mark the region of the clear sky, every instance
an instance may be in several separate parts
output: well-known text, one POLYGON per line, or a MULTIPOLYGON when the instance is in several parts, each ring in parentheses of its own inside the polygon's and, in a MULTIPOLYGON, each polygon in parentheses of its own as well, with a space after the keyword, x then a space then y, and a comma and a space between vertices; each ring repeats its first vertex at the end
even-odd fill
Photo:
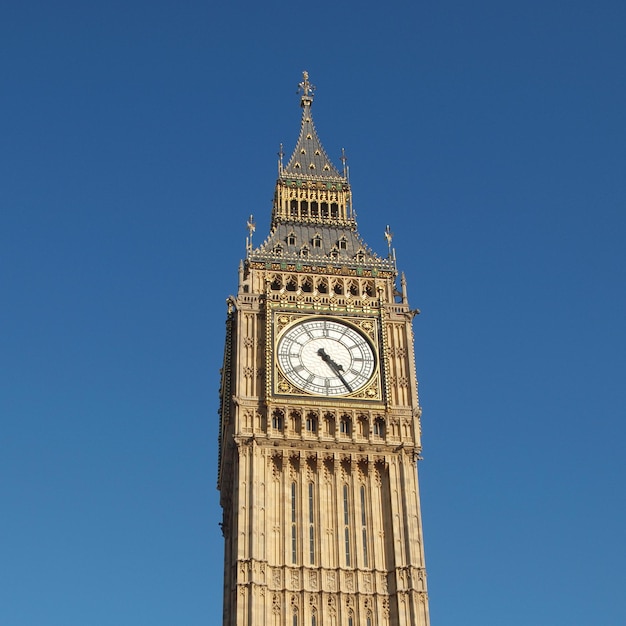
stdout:
POLYGON ((238 262, 244 254, 247 216, 255 214, 258 244, 267 233, 279 142, 290 155, 299 132, 300 112, 296 87, 305 68, 317 89, 312 113, 321 139, 336 165, 345 146, 361 234, 376 251, 385 254, 384 228, 390 223, 400 269, 406 271, 410 303, 423 311, 414 321, 423 418, 422 500, 432 626, 620 626, 626 623, 626 516, 624 443, 626 439, 626 4, 621 0, 572 1, 311 2, 106 1, 4 2, 0 10, 0 622, 9 626, 202 626, 220 623, 222 575, 219 496, 216 487, 218 390, 227 296, 236 290, 238 262))

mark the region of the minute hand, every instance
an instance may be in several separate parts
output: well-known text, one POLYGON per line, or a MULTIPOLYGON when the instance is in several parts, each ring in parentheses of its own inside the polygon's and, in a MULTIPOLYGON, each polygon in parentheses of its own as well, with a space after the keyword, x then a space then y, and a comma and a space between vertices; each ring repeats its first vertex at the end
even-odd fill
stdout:
POLYGON ((350 393, 353 391, 352 389, 345 379, 342 373, 343 369, 343 366, 334 362, 331 357, 327 354, 323 348, 319 348, 317 353, 322 359, 335 373, 342 383, 350 393))

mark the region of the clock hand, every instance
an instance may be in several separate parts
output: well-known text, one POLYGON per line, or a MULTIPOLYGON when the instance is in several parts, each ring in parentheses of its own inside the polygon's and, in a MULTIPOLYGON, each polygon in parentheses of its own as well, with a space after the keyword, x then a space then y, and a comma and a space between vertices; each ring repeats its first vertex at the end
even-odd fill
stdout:
POLYGON ((345 379, 342 374, 343 366, 334 362, 331 357, 327 354, 323 348, 319 348, 317 353, 322 359, 335 373, 342 383, 350 393, 353 391, 352 389, 345 379))

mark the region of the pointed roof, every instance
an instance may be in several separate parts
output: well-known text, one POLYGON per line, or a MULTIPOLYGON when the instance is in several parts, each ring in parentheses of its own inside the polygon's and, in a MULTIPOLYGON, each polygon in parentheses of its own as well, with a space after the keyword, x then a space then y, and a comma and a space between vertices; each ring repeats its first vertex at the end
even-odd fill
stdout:
POLYGON ((299 90, 302 94, 301 101, 302 117, 300 134, 291 157, 287 165, 280 170, 281 177, 287 176, 298 177, 304 176, 323 179, 332 178, 344 178, 334 166, 323 147, 316 131, 311 114, 311 106, 313 99, 313 92, 315 88, 309 81, 308 72, 304 71, 303 80, 299 85, 299 90))
POLYGON ((280 153, 279 170, 274 197, 270 232, 264 242, 256 248, 252 246, 253 221, 251 217, 248 223, 247 262, 293 264, 297 267, 314 266, 334 267, 342 271, 395 271, 395 264, 391 254, 386 258, 381 257, 371 250, 360 237, 351 203, 351 191, 344 160, 344 170, 341 174, 330 160, 319 139, 311 115, 314 86, 310 84, 308 74, 305 70, 299 89, 301 95, 302 119, 300 133, 293 153, 287 165, 282 165, 282 144, 280 153))

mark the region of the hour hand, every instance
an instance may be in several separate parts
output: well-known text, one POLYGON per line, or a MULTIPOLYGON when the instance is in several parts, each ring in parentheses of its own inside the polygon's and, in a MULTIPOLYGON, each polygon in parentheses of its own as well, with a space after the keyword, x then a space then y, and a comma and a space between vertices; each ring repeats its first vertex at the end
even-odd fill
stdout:
POLYGON ((343 371, 342 365, 335 363, 329 355, 325 351, 323 348, 319 348, 317 353, 322 359, 325 362, 336 372, 343 371))
POLYGON ((352 389, 345 379, 342 374, 343 370, 343 366, 333 361, 331 357, 327 354, 323 348, 319 348, 317 353, 322 359, 335 373, 342 383, 351 394, 352 389))

